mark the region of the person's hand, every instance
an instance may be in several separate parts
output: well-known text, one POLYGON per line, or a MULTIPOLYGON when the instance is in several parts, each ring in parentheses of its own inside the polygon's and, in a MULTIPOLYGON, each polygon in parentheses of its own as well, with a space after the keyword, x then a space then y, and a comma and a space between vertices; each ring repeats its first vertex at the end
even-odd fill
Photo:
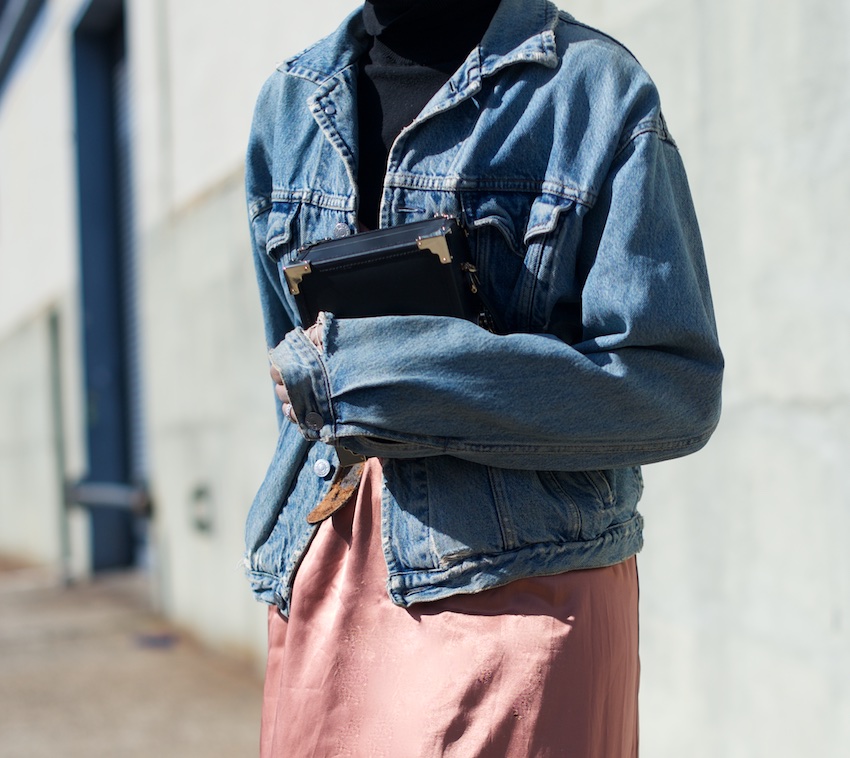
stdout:
MULTIPOLYGON (((275 393, 282 405, 283 416, 292 423, 298 423, 283 377, 277 367, 270 365, 270 374, 275 384, 275 393)), ((322 324, 321 320, 304 331, 306 335, 321 353, 323 349, 321 336, 322 324)))
POLYGON ((321 354, 323 352, 322 333, 325 323, 325 315, 322 311, 318 317, 318 321, 308 328, 305 333, 308 338, 316 347, 321 354))
POLYGON ((297 419, 291 405, 289 394, 280 371, 274 365, 270 365, 270 374, 275 384, 275 393, 282 405, 283 416, 292 423, 297 423, 297 419))

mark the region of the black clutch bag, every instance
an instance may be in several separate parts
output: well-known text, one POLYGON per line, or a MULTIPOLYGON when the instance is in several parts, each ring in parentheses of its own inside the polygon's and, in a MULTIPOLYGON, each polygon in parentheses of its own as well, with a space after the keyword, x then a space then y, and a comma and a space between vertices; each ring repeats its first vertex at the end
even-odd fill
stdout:
POLYGON ((359 234, 309 245, 299 251, 299 260, 284 266, 284 274, 305 326, 315 323, 319 311, 328 311, 341 318, 351 318, 393 315, 430 315, 459 317, 478 323, 483 309, 476 294, 478 290, 475 267, 470 263, 465 231, 454 218, 441 217, 359 234))

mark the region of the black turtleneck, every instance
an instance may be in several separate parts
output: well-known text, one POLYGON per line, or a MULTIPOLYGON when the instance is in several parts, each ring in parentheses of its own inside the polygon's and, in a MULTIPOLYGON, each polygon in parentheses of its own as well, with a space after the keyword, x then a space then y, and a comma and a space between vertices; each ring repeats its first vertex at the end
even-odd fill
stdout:
POLYGON ((379 205, 389 150, 401 130, 410 123, 457 69, 481 39, 501 0, 366 0, 362 11, 365 28, 371 39, 371 46, 361 58, 358 80, 359 155, 358 180, 360 195, 359 215, 361 223, 370 228, 378 227, 379 205))

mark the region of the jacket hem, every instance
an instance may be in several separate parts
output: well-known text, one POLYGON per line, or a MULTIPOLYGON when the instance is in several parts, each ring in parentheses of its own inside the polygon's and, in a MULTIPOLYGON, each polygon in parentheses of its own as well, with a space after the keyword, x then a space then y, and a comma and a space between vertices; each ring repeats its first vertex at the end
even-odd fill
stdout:
POLYGON ((608 530, 597 539, 570 543, 535 545, 490 556, 474 556, 446 568, 391 573, 388 582, 388 591, 394 603, 404 608, 414 604, 433 601, 459 594, 471 594, 504 585, 521 578, 559 574, 569 571, 598 568, 617 564, 638 553, 643 545, 642 529, 644 520, 637 512, 632 519, 608 530))
MULTIPOLYGON (((462 594, 472 594, 507 584, 526 577, 552 575, 569 571, 599 568, 620 563, 641 551, 643 544, 643 518, 637 513, 628 521, 611 528, 595 540, 556 544, 538 544, 498 554, 469 557, 449 567, 389 573, 387 584, 388 596, 395 605, 405 607, 462 594)), ((288 616, 291 598, 290 577, 274 574, 248 567, 246 574, 256 601, 277 606, 281 613, 288 616)))

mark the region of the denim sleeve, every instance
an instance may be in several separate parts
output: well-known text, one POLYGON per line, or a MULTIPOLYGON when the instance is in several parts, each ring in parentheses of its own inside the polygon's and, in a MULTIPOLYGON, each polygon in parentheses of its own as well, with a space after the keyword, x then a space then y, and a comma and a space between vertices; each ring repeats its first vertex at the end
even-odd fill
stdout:
POLYGON ((360 454, 393 458, 448 455, 493 466, 525 469, 582 470, 644 464, 689 454, 705 444, 718 422, 723 361, 718 344, 701 241, 683 167, 676 147, 655 130, 636 135, 620 151, 591 210, 584 217, 577 258, 584 269, 581 340, 572 345, 548 334, 494 334, 460 319, 417 316, 326 320, 323 353, 316 349, 300 329, 291 330, 270 355, 283 374, 305 437, 341 444, 360 454))
MULTIPOLYGON (((276 346, 295 325, 284 305, 285 299, 275 262, 266 254, 266 241, 268 216, 271 206, 271 158, 267 151, 267 145, 273 144, 273 138, 268 132, 275 127, 276 119, 267 112, 273 110, 275 99, 266 95, 278 85, 277 77, 272 77, 267 82, 257 102, 246 160, 246 194, 250 221, 253 258, 258 285, 267 346, 276 346)), ((279 427, 283 420, 281 404, 275 399, 279 427)))

